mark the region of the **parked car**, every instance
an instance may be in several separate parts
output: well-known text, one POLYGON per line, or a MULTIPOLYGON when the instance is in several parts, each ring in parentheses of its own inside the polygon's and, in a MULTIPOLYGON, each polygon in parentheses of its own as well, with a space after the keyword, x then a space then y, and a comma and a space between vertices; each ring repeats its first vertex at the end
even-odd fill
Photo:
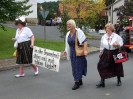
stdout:
POLYGON ((42 19, 41 24, 43 27, 44 25, 47 26, 51 26, 50 20, 43 20, 42 19))

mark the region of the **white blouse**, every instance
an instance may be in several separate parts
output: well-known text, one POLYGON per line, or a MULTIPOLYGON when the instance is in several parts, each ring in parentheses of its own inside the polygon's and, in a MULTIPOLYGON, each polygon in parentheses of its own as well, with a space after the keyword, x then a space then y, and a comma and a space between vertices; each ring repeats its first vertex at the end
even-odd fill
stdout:
POLYGON ((117 34, 116 33, 112 33, 112 34, 109 38, 108 34, 104 34, 101 39, 100 52, 103 52, 104 48, 108 50, 114 50, 119 48, 117 48, 112 46, 112 44, 116 43, 120 45, 120 47, 123 46, 123 41, 121 37, 117 34))
POLYGON ((21 32, 18 28, 16 31, 16 36, 15 37, 18 43, 24 42, 30 40, 30 38, 33 34, 30 28, 26 27, 23 27, 21 30, 21 32))

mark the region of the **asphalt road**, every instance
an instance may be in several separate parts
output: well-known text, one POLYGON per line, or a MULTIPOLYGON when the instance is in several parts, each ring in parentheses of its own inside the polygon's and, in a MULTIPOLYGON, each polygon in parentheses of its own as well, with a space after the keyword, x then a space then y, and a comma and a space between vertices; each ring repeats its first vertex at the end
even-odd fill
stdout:
MULTIPOLYGON (((83 78, 83 83, 85 84, 78 89, 76 90, 71 90, 72 87, 74 83, 72 75, 71 64, 70 66, 70 61, 65 60, 60 62, 60 69, 58 73, 53 71, 51 71, 41 67, 39 67, 39 74, 38 76, 34 76, 33 68, 25 67, 25 77, 19 78, 15 78, 14 75, 16 75, 19 71, 19 69, 14 70, 16 71, 10 70, 0 72, 0 99, 132 99, 133 93, 133 67, 132 63, 133 57, 133 50, 129 55, 130 60, 124 63, 123 62, 124 68, 125 76, 122 80, 122 86, 116 86, 116 81, 117 83, 116 77, 109 79, 108 78, 105 82, 106 86, 105 88, 95 88, 97 87, 95 85, 99 82, 100 78, 97 71, 97 63, 99 59, 98 56, 99 53, 94 53, 87 56, 88 66, 88 72, 87 76, 83 78)), ((50 39, 60 40, 60 38, 58 38, 59 32, 58 34, 55 30, 57 29, 52 29, 57 27, 47 27, 46 31, 47 35, 47 38, 50 39), (50 31, 52 32, 48 32, 48 30, 50 31)), ((31 28, 37 38, 44 37, 43 34, 43 27, 41 26, 32 26, 29 28, 31 28)), ((91 44, 95 44, 94 40, 91 44)), ((95 40, 97 43, 101 43, 100 42, 95 40)))
POLYGON ((72 75, 70 61, 66 61, 66 60, 60 62, 60 69, 58 73, 41 67, 39 67, 39 75, 34 77, 34 73, 32 68, 25 67, 25 77, 19 78, 15 78, 14 75, 16 75, 19 71, 19 69, 14 70, 16 71, 10 70, 0 72, 0 99, 132 99, 133 93, 133 67, 132 63, 133 57, 133 52, 129 54, 130 60, 127 62, 123 63, 124 67, 125 76, 122 80, 122 86, 116 86, 116 81, 117 83, 116 76, 115 78, 107 79, 105 82, 105 88, 95 88, 97 87, 95 85, 99 82, 100 78, 97 71, 97 63, 99 59, 98 56, 99 53, 95 53, 91 54, 87 57, 88 63, 88 72, 87 76, 83 78, 83 82, 85 84, 78 89, 76 90, 71 90, 72 87, 74 83, 72 75))
MULTIPOLYGON (((60 33, 57 26, 44 26, 46 27, 39 25, 35 26, 28 26, 33 32, 36 38, 46 39, 45 38, 48 40, 55 40, 64 41, 64 39, 62 38, 60 38, 60 33), (44 38, 44 32, 46 36, 44 38)), ((94 40, 88 39, 88 44, 91 46, 95 47, 99 47, 100 45, 100 40, 94 40)), ((88 33, 89 35, 98 37, 99 38, 103 35, 98 34, 100 33, 90 32, 92 33, 88 33)), ((17 27, 13 24, 4 24, 9 27, 14 28, 16 29, 17 27)))

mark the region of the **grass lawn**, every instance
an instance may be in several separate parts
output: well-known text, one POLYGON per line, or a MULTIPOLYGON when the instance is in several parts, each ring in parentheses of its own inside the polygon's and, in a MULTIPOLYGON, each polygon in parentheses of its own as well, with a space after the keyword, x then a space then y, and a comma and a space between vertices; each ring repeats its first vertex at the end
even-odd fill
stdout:
MULTIPOLYGON (((15 31, 17 30, 10 28, 6 27, 6 30, 8 31, 5 31, 0 28, 0 59, 11 58, 13 57, 13 53, 15 50, 13 46, 14 46, 14 42, 11 40, 15 35, 15 31)), ((65 43, 63 42, 57 41, 47 40, 39 39, 35 39, 35 46, 36 46, 49 49, 57 51, 63 51, 64 49, 65 43)))
MULTIPOLYGON (((15 52, 14 45, 14 41, 11 40, 15 35, 16 30, 11 28, 6 27, 6 31, 5 31, 0 28, 0 59, 12 58, 13 56, 14 50, 15 52)), ((58 51, 63 51, 65 46, 65 43, 60 41, 49 40, 37 39, 36 37, 35 42, 35 46, 41 47, 44 48, 53 50, 58 51)), ((94 39, 96 37, 90 36, 86 34, 86 37, 90 39, 94 39)))

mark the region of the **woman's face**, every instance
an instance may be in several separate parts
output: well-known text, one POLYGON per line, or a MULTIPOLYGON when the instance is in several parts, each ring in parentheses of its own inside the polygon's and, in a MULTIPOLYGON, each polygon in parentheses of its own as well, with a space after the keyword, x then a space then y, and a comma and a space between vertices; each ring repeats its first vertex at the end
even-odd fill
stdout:
POLYGON ((108 27, 106 27, 106 32, 108 33, 112 33, 112 30, 108 27))
POLYGON ((74 28, 71 23, 68 22, 67 24, 67 28, 68 30, 72 30, 74 28))
POLYGON ((18 24, 18 28, 23 28, 23 25, 19 23, 18 24))

